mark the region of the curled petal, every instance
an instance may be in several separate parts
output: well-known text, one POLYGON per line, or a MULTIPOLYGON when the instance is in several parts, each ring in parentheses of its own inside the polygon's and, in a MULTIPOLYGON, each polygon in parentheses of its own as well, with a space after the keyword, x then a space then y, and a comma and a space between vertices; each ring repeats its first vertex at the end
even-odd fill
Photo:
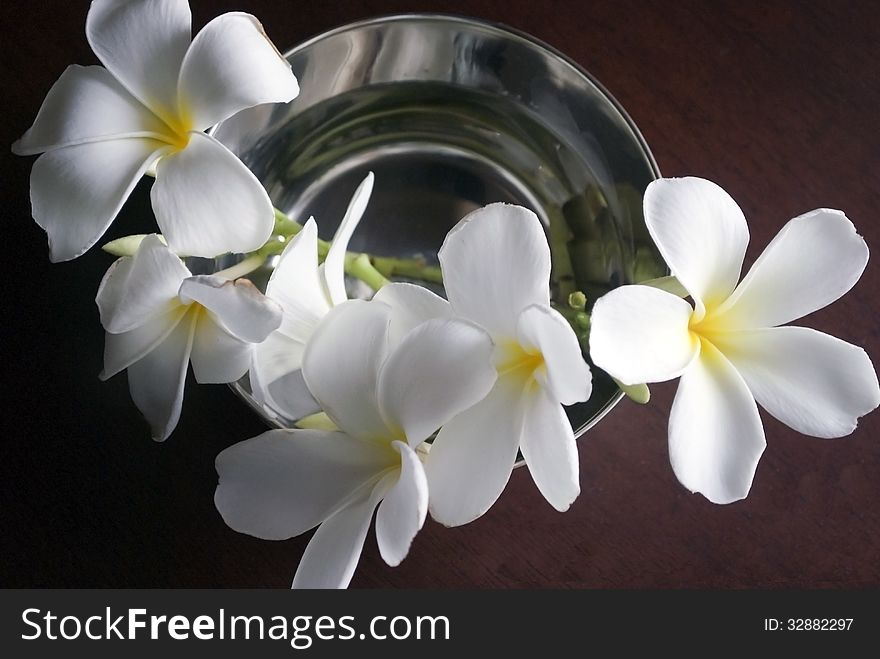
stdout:
POLYGON ((482 400, 492 388, 496 380, 496 371, 492 364, 493 344, 488 334, 476 326, 461 320, 441 318, 425 322, 411 331, 391 353, 383 365, 378 379, 379 403, 384 417, 389 426, 401 429, 411 447, 417 446, 451 418, 482 400))
POLYGON ((356 498, 321 524, 309 543, 299 565, 292 583, 293 589, 315 589, 346 588, 349 584, 360 557, 365 539, 374 510, 391 485, 391 478, 384 478, 371 491, 356 498))
POLYGON ((12 147, 13 152, 19 155, 30 155, 61 147, 122 137, 149 137, 158 140, 167 129, 155 116, 136 99, 103 67, 70 65, 64 72, 48 93, 31 128, 12 147))
POLYGON ((218 455, 215 464, 219 477, 214 499, 217 508, 226 523, 234 530, 260 538, 278 540, 296 536, 321 523, 358 496, 373 488, 378 475, 397 461, 397 456, 386 448, 353 439, 342 433, 316 430, 273 430, 227 448, 218 455))
POLYGON ((180 306, 168 313, 151 318, 136 328, 117 334, 107 332, 105 336, 104 359, 104 367, 98 378, 104 381, 133 364, 155 349, 177 326, 185 316, 188 310, 185 306, 180 306))
POLYGON ((221 326, 237 339, 250 343, 260 343, 272 332, 278 328, 281 322, 282 312, 280 305, 265 296, 249 281, 245 279, 230 281, 211 275, 199 275, 187 278, 180 284, 179 297, 184 304, 196 302, 208 310, 221 326))
POLYGON ((542 356, 545 366, 537 375, 540 383, 548 388, 556 402, 569 405, 589 399, 592 389, 592 381, 590 369, 584 360, 577 337, 568 322, 556 311, 550 307, 532 306, 525 309, 519 317, 517 327, 517 336, 519 343, 528 349, 536 349, 542 356))
POLYGON ((654 180, 649 184, 644 197, 645 220, 650 233, 673 274, 695 299, 697 320, 704 315, 706 307, 716 306, 725 300, 734 289, 739 278, 749 237, 748 228, 742 211, 730 195, 717 185, 707 180, 693 177, 654 180))
POLYGON ((456 314, 473 321, 485 328, 494 337, 515 337, 518 316, 523 309, 531 305, 549 306, 550 251, 540 220, 531 210, 497 202, 474 211, 461 220, 448 234, 439 252, 444 284, 448 298, 456 314))
POLYGON ((422 323, 435 318, 451 318, 453 314, 450 304, 444 299, 422 286, 403 282, 393 282, 384 286, 374 295, 373 300, 384 303, 391 307, 391 321, 389 329, 389 346, 395 346, 402 340, 405 335, 422 323))
POLYGON ((133 401, 151 426, 153 440, 162 441, 168 438, 176 426, 181 412, 184 388, 192 345, 196 319, 196 315, 190 310, 164 340, 139 360, 128 367, 129 388, 133 401))
POLYGON ((372 192, 374 181, 373 173, 369 172, 354 193, 341 222, 335 234, 324 262, 324 276, 329 297, 333 304, 339 304, 347 299, 344 278, 344 261, 350 239, 365 211, 372 192))
POLYGON ((723 333, 711 338, 713 342, 739 371, 758 403, 779 420, 801 433, 817 437, 830 438, 848 435, 856 428, 858 419, 880 405, 880 388, 873 364, 863 349, 818 331, 796 326, 723 333))
POLYGON ((351 300, 337 306, 328 313, 307 345, 303 358, 303 374, 308 388, 327 414, 339 428, 355 437, 371 440, 387 440, 391 434, 380 412, 377 396, 379 371, 387 355, 387 330, 389 323, 390 310, 385 304, 351 300))
POLYGON ((134 256, 119 258, 106 272, 99 287, 96 299, 103 327, 110 333, 121 333, 134 329, 156 316, 162 316, 181 306, 178 297, 181 281, 192 275, 181 260, 175 255, 154 234, 145 237, 134 256))
POLYGON ((138 181, 156 158, 167 150, 167 145, 148 139, 133 138, 88 143, 65 147, 45 153, 35 161, 30 178, 30 193, 33 216, 38 225, 47 232, 52 262, 71 260, 83 254, 102 236, 116 216, 138 181))
POLYGON ((195 379, 201 384, 217 384, 235 382, 247 372, 250 365, 253 345, 243 341, 229 333, 208 315, 202 315, 197 322, 193 342, 193 346, 190 358, 195 379))
POLYGON ((156 181, 151 191, 152 204, 158 224, 170 247, 179 253, 210 258, 227 252, 244 253, 259 249, 269 238, 274 224, 272 203, 262 185, 244 164, 224 146, 208 135, 191 131, 186 148, 162 159, 158 162, 156 181))
POLYGON ((204 130, 242 110, 265 103, 288 102, 297 96, 299 90, 297 81, 288 63, 269 40, 256 18, 246 13, 232 12, 214 18, 196 35, 183 60, 178 85, 181 115, 190 117, 195 129, 204 130))
POLYGON ((565 512, 580 492, 578 455, 573 431, 562 406, 543 389, 536 387, 525 398, 524 425, 520 448, 533 479, 544 497, 557 511, 565 512))
POLYGON ((264 342, 253 345, 252 360, 250 371, 250 382, 255 399, 259 402, 267 405, 291 419, 297 419, 319 412, 321 408, 307 388, 302 372, 302 355, 305 347, 303 343, 289 338, 277 330, 268 336, 264 342))
POLYGON ((592 311, 590 334, 590 356, 595 364, 626 385, 665 381, 680 376, 699 353, 701 343, 689 330, 689 323, 693 310, 687 302, 671 294, 653 287, 630 285, 614 289, 597 300, 592 311))
POLYGON ((510 478, 523 430, 523 400, 524 390, 520 379, 500 377, 486 398, 445 424, 432 444, 425 466, 430 495, 429 507, 432 517, 446 526, 457 526, 472 521, 485 513, 498 498, 510 478))
POLYGON ((818 209, 790 220, 767 247, 722 308, 707 321, 730 328, 750 329, 777 326, 799 318, 824 307, 841 297, 855 285, 865 268, 869 257, 868 247, 851 222, 840 210, 818 209))
POLYGON ((331 308, 324 286, 318 272, 318 237, 317 226, 313 218, 309 218, 299 233, 291 239, 279 258, 267 285, 266 295, 281 304, 284 310, 284 316, 280 330, 284 334, 305 344, 309 339, 322 318, 331 308))
POLYGON ((699 358, 695 360, 683 375, 671 410, 669 422, 669 452, 673 470, 679 481, 692 492, 698 492, 714 503, 723 504, 743 499, 748 494, 759 459, 766 445, 763 429, 754 399, 742 378, 731 364, 715 347, 704 341, 699 358))
POLYGON ((87 17, 86 34, 92 49, 108 70, 141 102, 161 116, 170 118, 176 111, 177 80, 183 59, 191 40, 191 16, 188 3, 184 0, 148 0, 137 2, 122 0, 93 0, 87 17))
POLYGON ((428 486, 423 466, 416 453, 406 443, 395 441, 392 446, 400 453, 401 466, 398 480, 388 492, 379 506, 376 517, 376 535, 381 556, 391 567, 399 565, 406 556, 414 538, 423 525, 427 514, 428 504, 428 486))

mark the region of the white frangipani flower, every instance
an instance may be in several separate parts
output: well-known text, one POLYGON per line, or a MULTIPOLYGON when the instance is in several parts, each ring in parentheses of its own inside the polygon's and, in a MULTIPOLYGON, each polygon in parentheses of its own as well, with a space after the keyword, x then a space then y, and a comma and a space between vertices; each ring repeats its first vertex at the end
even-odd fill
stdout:
POLYGON ((232 446, 219 454, 216 463, 219 480, 214 502, 227 524, 237 531, 268 539, 286 539, 320 524, 304 554, 293 581, 293 588, 346 588, 357 564, 373 512, 377 506, 376 535, 381 556, 392 567, 402 562, 428 511, 428 486, 417 447, 449 419, 485 396, 497 378, 491 362, 492 342, 484 331, 469 323, 445 317, 422 323, 395 340, 407 319, 396 318, 390 306, 378 301, 351 300, 332 308, 308 344, 303 359, 303 372, 310 390, 340 431, 274 430, 232 446))
POLYGON ((345 289, 345 258, 349 241, 366 209, 374 185, 374 175, 370 171, 356 190, 339 225, 323 264, 318 265, 318 232, 315 220, 310 218, 281 254, 267 285, 266 295, 280 304, 284 311, 282 325, 254 350, 250 374, 251 386, 256 399, 294 420, 316 412, 319 408, 305 386, 301 371, 302 357, 306 344, 325 315, 336 305, 348 300, 345 289))
POLYGON ((565 319, 550 307, 549 284, 551 269, 550 250, 539 219, 528 209, 499 203, 474 211, 450 231, 439 253, 446 291, 453 313, 486 329, 495 344, 493 360, 499 378, 487 397, 443 426, 433 444, 425 466, 431 493, 431 515, 445 525, 462 525, 482 515, 497 500, 510 477, 519 449, 537 486, 547 500, 560 512, 567 509, 579 493, 579 464, 573 432, 562 405, 587 400, 591 392, 591 375, 574 333, 565 319))
POLYGON ((756 402, 782 422, 807 435, 828 438, 848 435, 855 429, 858 418, 880 405, 880 389, 873 365, 863 349, 809 328, 779 326, 820 309, 842 296, 857 282, 868 261, 868 247, 843 212, 820 208, 790 220, 737 285, 749 237, 745 216, 732 198, 716 184, 699 178, 660 179, 650 184, 643 200, 648 230, 672 272, 694 300, 694 306, 670 293, 646 286, 623 286, 596 301, 592 314, 590 353, 594 363, 625 384, 663 381, 682 376, 669 420, 669 449, 672 468, 682 485, 716 503, 729 503, 746 497, 766 442, 756 402))
POLYGON ((162 441, 171 434, 179 419, 188 364, 192 362, 195 379, 201 383, 227 383, 239 379, 248 370, 253 345, 262 341, 281 324, 282 309, 263 295, 247 280, 230 281, 214 275, 193 276, 180 259, 154 235, 145 237, 135 255, 118 259, 105 274, 96 297, 102 324, 106 331, 103 380, 127 368, 129 385, 133 401, 149 422, 154 440, 162 441))
POLYGON ((12 148, 19 155, 45 154, 35 161, 31 176, 31 202, 35 220, 48 234, 51 260, 61 261, 79 257, 102 236, 142 175, 153 169, 157 178, 151 193, 153 209, 162 233, 176 252, 209 258, 225 252, 246 252, 258 249, 269 237, 273 224, 273 207, 262 185, 235 155, 202 131, 244 109, 258 104, 290 101, 299 93, 296 78, 252 15, 231 12, 213 19, 192 40, 190 10, 186 0, 93 0, 88 15, 85 31, 91 47, 104 66, 69 66, 48 93, 33 125, 12 148))

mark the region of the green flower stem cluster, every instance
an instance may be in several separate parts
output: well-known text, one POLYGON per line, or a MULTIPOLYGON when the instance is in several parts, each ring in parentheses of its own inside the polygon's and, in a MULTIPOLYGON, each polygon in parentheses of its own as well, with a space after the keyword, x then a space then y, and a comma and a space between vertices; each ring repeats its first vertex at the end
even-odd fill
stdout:
MULTIPOLYGON (((442 284, 442 275, 439 267, 430 265, 422 258, 406 259, 369 255, 364 253, 348 252, 345 261, 345 269, 346 273, 361 280, 376 291, 394 277, 400 277, 433 283, 442 284)), ((285 242, 279 241, 277 237, 289 238, 300 232, 303 226, 279 210, 275 208, 275 227, 273 231, 273 239, 257 253, 266 251, 264 259, 283 250, 285 242)), ((330 246, 330 242, 318 239, 319 260, 325 258, 330 246)))
MULTIPOLYGON (((398 277, 431 283, 442 284, 442 275, 439 266, 430 265, 422 258, 407 259, 372 255, 356 252, 347 252, 345 260, 345 273, 362 281, 374 290, 378 290, 389 282, 391 278, 398 277)), ((261 267, 270 257, 281 254, 291 238, 300 232, 303 226, 276 208, 274 226, 271 238, 259 249, 246 255, 242 261, 216 274, 231 279, 235 279, 246 276, 261 267)), ((109 242, 102 247, 104 251, 118 257, 134 255, 145 235, 131 235, 109 242)), ((329 250, 330 242, 318 239, 318 257, 323 262, 329 250)))

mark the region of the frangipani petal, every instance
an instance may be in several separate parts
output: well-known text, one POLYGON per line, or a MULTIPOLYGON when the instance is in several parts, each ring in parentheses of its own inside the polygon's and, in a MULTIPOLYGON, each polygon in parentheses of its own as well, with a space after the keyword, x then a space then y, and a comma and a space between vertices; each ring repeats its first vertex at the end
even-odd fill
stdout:
POLYGON ((789 221, 767 247, 722 308, 707 321, 713 324, 723 324, 726 329, 737 328, 748 329, 777 326, 797 319, 826 306, 839 298, 853 287, 866 267, 869 255, 868 247, 851 222, 840 210, 817 209, 789 221))
POLYGON ((204 314, 198 320, 195 331, 192 350, 190 357, 195 378, 200 384, 219 384, 233 382, 239 379, 247 372, 250 365, 253 345, 232 335, 211 318, 209 314, 204 314))
POLYGON ((88 13, 86 25, 86 34, 92 49, 108 70, 140 101, 163 118, 172 117, 176 111, 177 80, 181 64, 191 40, 191 15, 187 0, 148 0, 137 2, 122 0, 94 0, 88 13))
POLYGON ((70 65, 64 72, 48 93, 31 128, 12 147, 13 152, 19 155, 31 155, 66 146, 123 137, 149 137, 158 140, 167 129, 155 116, 136 99, 103 67, 70 65))
POLYGON ((540 220, 531 210, 497 202, 474 211, 461 220, 448 234, 439 253, 445 289, 449 300, 456 314, 473 321, 486 329, 494 337, 515 337, 518 314, 529 305, 549 306, 550 251, 540 220))
POLYGON ((527 308, 520 314, 517 325, 517 340, 524 348, 537 350, 542 356, 545 367, 535 374, 540 384, 548 388, 556 402, 568 405, 588 400, 592 390, 591 373, 589 367, 584 360, 577 337, 564 317, 552 308, 534 305, 527 308))
POLYGON ((165 314, 152 317, 137 327, 125 332, 114 334, 107 332, 105 336, 104 359, 104 367, 98 378, 105 380, 128 367, 142 358, 157 347, 177 326, 185 316, 188 309, 182 305, 165 314))
POLYGON ((176 426, 181 412, 184 388, 191 350, 196 319, 196 315, 190 310, 166 338, 151 351, 128 367, 128 376, 129 388, 132 399, 151 427, 153 440, 162 441, 168 438, 176 426))
POLYGON ((593 363, 626 385, 665 381, 680 376, 699 353, 701 343, 689 330, 689 323, 693 310, 689 303, 667 292, 648 286, 630 285, 617 288, 597 299, 591 315, 590 340, 590 355, 593 363))
POLYGON ((213 501, 227 525, 239 532, 266 539, 279 540, 296 536, 319 524, 375 483, 378 473, 396 463, 396 456, 386 448, 353 439, 342 433, 313 430, 273 430, 227 448, 218 455, 215 464, 220 479, 213 501))
POLYGON ((682 376, 669 418, 669 453, 673 470, 679 481, 692 492, 698 492, 714 503, 723 504, 741 500, 748 494, 759 459, 766 445, 763 429, 754 399, 742 378, 728 360, 709 343, 704 341, 699 358, 695 360, 682 376))
POLYGON ((106 331, 116 334, 129 331, 145 323, 153 317, 166 315, 181 305, 177 295, 182 281, 192 275, 182 261, 167 248, 153 233, 145 238, 133 256, 120 258, 106 272, 99 287, 96 298, 102 324, 106 331))
POLYGON ((199 275, 186 278, 180 286, 179 296, 184 305, 195 301, 208 310, 217 322, 235 338, 250 343, 259 343, 280 326, 282 314, 280 305, 263 295, 249 280, 243 279, 231 281, 212 275, 199 275))
POLYGON ((302 372, 302 357, 305 347, 303 343, 289 338, 277 330, 268 336, 264 342, 253 345, 252 362, 250 370, 250 383, 255 399, 259 402, 267 405, 291 419, 297 419, 316 413, 321 409, 307 388, 302 372))
POLYGON ((317 226, 313 218, 309 218, 299 233, 292 238, 282 253, 268 282, 266 292, 267 296, 280 303, 285 311, 280 332, 305 344, 331 306, 318 272, 317 226))
POLYGON ((496 371, 492 364, 493 343, 485 331, 465 321, 445 318, 426 321, 407 334, 399 345, 395 347, 383 365, 378 380, 378 399, 383 416, 390 427, 401 429, 410 446, 415 447, 426 439, 451 418, 482 400, 492 388, 496 380, 496 371))
POLYGON ((422 323, 435 318, 451 318, 453 314, 451 306, 446 300, 422 286, 403 282, 393 282, 382 287, 373 297, 373 301, 382 302, 391 307, 391 321, 389 329, 389 346, 395 346, 402 340, 405 335, 422 323))
POLYGON ((376 519, 376 535, 381 556, 386 563, 393 567, 399 565, 406 556, 415 536, 424 524, 428 508, 428 485, 422 464, 414 450, 403 442, 395 441, 392 446, 400 453, 401 466, 398 480, 384 497, 378 508, 376 519))
POLYGON ((523 388, 521 379, 500 377, 486 398, 445 424, 432 444, 425 466, 430 495, 429 509, 435 520, 447 526, 457 526, 474 520, 484 514, 499 497, 510 477, 517 454, 523 427, 523 388))
POLYGON ((292 582, 292 589, 337 589, 346 588, 350 582, 360 557, 365 539, 375 508, 390 485, 386 478, 377 484, 369 495, 365 494, 351 502, 321 524, 310 541, 304 553, 292 582))
POLYGON ((245 13, 233 12, 214 18, 196 35, 183 60, 177 88, 181 115, 190 117, 195 130, 204 130, 242 110, 265 103, 288 102, 297 96, 300 89, 288 63, 269 40, 257 18, 245 13))
POLYGON ((132 138, 86 143, 49 151, 35 161, 31 174, 31 203, 34 220, 48 233, 50 259, 54 262, 70 260, 83 254, 104 234, 138 181, 155 159, 168 149, 167 145, 150 139, 132 138))
POLYGON ((873 364, 863 349, 818 331, 799 327, 779 327, 724 333, 712 337, 712 341, 726 356, 741 375, 757 402, 779 420, 801 433, 817 437, 830 438, 848 435, 856 428, 858 419, 880 405, 880 388, 873 364))
POLYGON ((564 513, 580 493, 578 453, 572 428, 562 406, 547 392, 537 387, 525 400, 528 406, 524 412, 524 423, 520 449, 534 481, 544 497, 557 510, 564 513))
POLYGON ((161 159, 158 163, 156 181, 151 191, 152 204, 158 224, 170 247, 175 251, 193 256, 212 257, 228 252, 245 253, 259 249, 269 238, 274 224, 272 203, 262 185, 244 164, 224 146, 210 136, 197 132, 190 132, 187 148, 161 159))
POLYGON ((389 324, 390 308, 380 303, 352 300, 337 306, 328 313, 307 345, 303 358, 303 373, 307 386, 326 413, 340 429, 356 437, 371 440, 387 440, 390 433, 380 413, 377 397, 378 374, 387 354, 387 329, 389 324))
POLYGON ((695 302, 697 320, 701 319, 706 308, 720 304, 730 295, 738 281, 749 237, 748 228, 742 211, 730 195, 717 185, 707 180, 693 177, 653 180, 646 189, 644 200, 645 220, 650 233, 660 252, 673 274, 690 293, 695 302))
POLYGON ((332 304, 340 304, 347 299, 344 278, 344 262, 350 239, 365 211, 372 192, 374 181, 373 173, 369 172, 354 193, 343 218, 335 234, 324 262, 324 274, 327 290, 332 304))

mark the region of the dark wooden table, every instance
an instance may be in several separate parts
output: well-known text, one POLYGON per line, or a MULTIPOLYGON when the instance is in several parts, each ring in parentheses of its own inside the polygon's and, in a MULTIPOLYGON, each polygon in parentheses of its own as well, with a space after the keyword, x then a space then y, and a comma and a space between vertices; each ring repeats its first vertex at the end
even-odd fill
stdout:
MULTIPOLYGON (((49 265, 44 234, 30 219, 27 182, 32 159, 12 157, 7 147, 30 125, 48 88, 69 63, 95 63, 83 34, 87 3, 4 0, 2 35, 2 232, 7 268, 3 276, 3 403, 0 448, 0 586, 224 587, 287 586, 309 537, 271 543, 236 534, 225 526, 213 507, 214 457, 224 447, 262 431, 262 424, 223 386, 188 387, 182 420, 173 438, 164 445, 151 443, 129 398, 124 376, 99 384, 103 339, 92 298, 110 258, 94 250, 73 263, 49 265)), ((469 14, 511 24, 557 47, 589 70, 616 96, 638 124, 665 175, 697 174, 718 181, 737 199, 751 223, 750 263, 788 218, 820 206, 844 209, 873 248, 880 249, 880 48, 880 12, 873 2, 541 2, 514 0, 406 3, 386 0, 291 3, 281 0, 193 1, 195 29, 226 9, 256 13, 280 48, 336 25, 368 16, 416 9, 469 14)), ((764 415, 768 444, 748 500, 721 508, 685 491, 671 474, 666 449, 666 421, 675 385, 656 386, 650 407, 624 402, 580 442, 582 494, 567 514, 557 514, 543 501, 525 470, 517 470, 500 502, 478 522, 450 531, 428 521, 403 565, 393 570, 381 561, 371 532, 353 587, 722 587, 727 588, 878 587, 880 579, 880 413, 865 418, 852 437, 833 441, 805 438, 764 415)), ((880 364, 880 264, 874 260, 854 290, 841 301, 803 322, 862 346, 880 364)), ((125 211, 131 222, 150 222, 147 187, 140 186, 125 211)))

